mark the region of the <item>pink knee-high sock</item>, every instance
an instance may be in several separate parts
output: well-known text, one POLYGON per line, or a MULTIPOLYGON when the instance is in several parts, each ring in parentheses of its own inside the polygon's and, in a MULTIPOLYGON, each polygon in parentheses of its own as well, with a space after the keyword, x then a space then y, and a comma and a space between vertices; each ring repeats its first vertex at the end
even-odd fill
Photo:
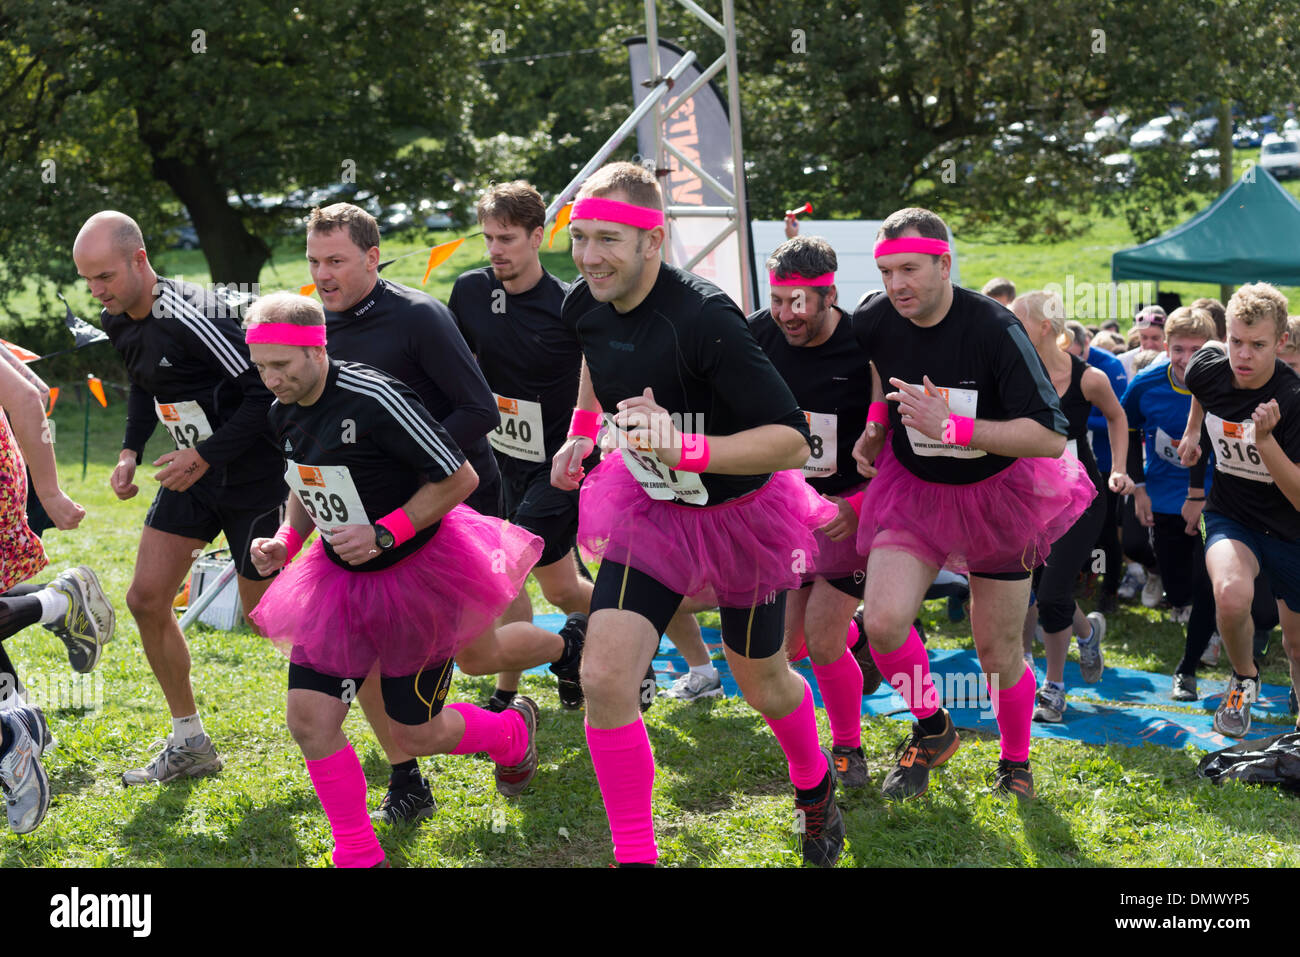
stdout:
POLYGON ((861 729, 860 725, 863 677, 860 665, 851 653, 846 650, 838 660, 828 665, 813 664, 812 669, 819 685, 831 728, 833 746, 855 748, 861 745, 861 729))
POLYGON ((372 867, 383 862, 386 857, 376 838, 366 804, 366 782, 360 762, 352 746, 348 745, 326 758, 306 761, 308 773, 331 826, 334 842, 333 861, 336 867, 372 867))
POLYGON ((900 648, 890 653, 883 653, 874 647, 870 648, 873 659, 884 677, 904 699, 915 717, 923 720, 939 711, 939 697, 931 676, 927 652, 914 627, 910 627, 908 637, 900 648))
POLYGON ((584 724, 589 749, 608 818, 616 860, 620 863, 656 863, 658 856, 651 805, 655 767, 653 754, 643 720, 639 717, 634 721, 619 728, 599 729, 584 724))
POLYGON ((1010 688, 998 688, 995 694, 991 681, 989 685, 991 696, 996 697, 996 718, 1000 734, 1001 758, 1011 761, 1022 762, 1029 760, 1029 755, 1034 696, 1036 691, 1036 680, 1033 672, 1026 668, 1020 679, 1010 688))
POLYGON ((522 715, 510 708, 497 714, 467 703, 453 703, 446 709, 457 712, 464 719, 465 729, 460 742, 451 750, 451 754, 471 754, 485 751, 495 763, 510 766, 519 763, 527 752, 527 726, 522 715))
MULTIPOLYGON (((821 751, 816 723, 815 710, 811 688, 802 676, 797 676, 804 687, 803 701, 789 714, 779 719, 764 716, 787 758, 790 778, 794 786, 799 789, 811 789, 817 787, 827 775, 827 765, 821 751)), ((861 689, 861 680, 859 676, 859 698, 861 689)))

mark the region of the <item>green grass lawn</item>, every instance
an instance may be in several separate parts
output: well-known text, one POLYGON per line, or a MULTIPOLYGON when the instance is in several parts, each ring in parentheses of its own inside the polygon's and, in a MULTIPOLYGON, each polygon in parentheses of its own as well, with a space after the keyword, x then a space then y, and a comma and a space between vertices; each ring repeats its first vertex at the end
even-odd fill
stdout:
MULTIPOLYGON (((102 707, 48 712, 59 745, 46 756, 54 797, 49 817, 34 834, 0 837, 0 862, 12 866, 326 866, 331 848, 329 829, 283 719, 285 660, 251 632, 222 633, 201 627, 191 634, 195 686, 201 713, 227 764, 220 776, 161 787, 122 789, 119 774, 148 760, 152 743, 169 731, 168 716, 124 601, 150 487, 145 468, 140 498, 120 504, 106 488, 120 435, 124 403, 116 399, 107 411, 93 408, 89 473, 81 482, 81 412, 73 401, 57 408, 59 462, 67 491, 89 510, 81 529, 46 537, 53 569, 82 562, 95 567, 119 613, 117 637, 101 661, 102 707)), ((906 725, 874 717, 863 721, 864 743, 875 785, 843 800, 848 837, 843 866, 1151 866, 1299 864, 1300 804, 1277 790, 1211 785, 1193 776, 1199 752, 1153 747, 1096 746, 1036 740, 1032 750, 1039 800, 1021 807, 988 797, 986 776, 997 760, 997 741, 973 735, 933 781, 928 797, 903 807, 885 804, 877 787, 906 725)), ((613 861, 604 813, 584 744, 581 713, 561 712, 550 680, 528 678, 523 687, 542 705, 541 768, 530 790, 511 803, 495 794, 489 760, 447 756, 423 760, 441 807, 422 827, 384 830, 379 837, 395 863, 413 866, 603 866, 613 861)), ((647 719, 658 762, 654 807, 663 863, 676 866, 793 866, 799 862, 785 761, 761 718, 738 699, 686 704, 659 699, 647 719)), ((1170 672, 1181 654, 1181 631, 1153 611, 1126 607, 1110 621, 1106 652, 1112 664, 1170 672)), ((41 628, 32 628, 6 643, 24 678, 57 682, 69 673, 63 645, 41 628)), ((372 808, 383 796, 388 768, 358 709, 345 725, 366 769, 372 808)), ((943 603, 933 603, 924 613, 933 646, 969 645, 967 624, 949 624, 943 603)), ((491 680, 457 677, 451 698, 479 702, 490 692, 491 680)), ((1263 671, 1267 682, 1287 681, 1277 640, 1263 671)), ((1205 669, 1201 687, 1211 690, 1226 671, 1205 669)), ((824 741, 830 741, 824 714, 818 713, 824 741)), ((533 590, 537 612, 551 610, 533 590)))

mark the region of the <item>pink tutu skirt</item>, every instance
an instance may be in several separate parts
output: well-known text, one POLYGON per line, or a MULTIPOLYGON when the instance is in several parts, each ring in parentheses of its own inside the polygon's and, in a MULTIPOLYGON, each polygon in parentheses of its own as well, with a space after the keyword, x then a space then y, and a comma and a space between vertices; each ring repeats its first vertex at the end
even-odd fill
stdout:
POLYGON ((27 480, 26 467, 16 441, 3 414, 0 414, 0 591, 5 591, 15 585, 29 580, 46 567, 48 563, 40 538, 31 529, 26 522, 27 480))
POLYGON ((808 486, 799 470, 777 471, 762 488, 715 506, 694 507, 651 499, 631 475, 620 455, 610 455, 582 482, 578 542, 591 554, 640 570, 679 594, 726 607, 746 608, 779 591, 798 587, 806 570, 815 567, 817 548, 814 530, 835 518, 836 508, 808 486))
POLYGON ((1045 561, 1053 543, 1071 528, 1098 492, 1084 467, 1068 453, 1059 458, 1020 458, 1005 470, 980 482, 956 485, 930 483, 915 477, 898 462, 887 442, 876 463, 879 472, 866 489, 856 546, 864 554, 873 548, 904 551, 937 568, 945 567, 961 574, 1030 571, 1045 561))
MULTIPOLYGON (((814 535, 818 550, 814 569, 804 575, 804 584, 809 584, 817 577, 828 579, 846 578, 865 571, 867 558, 866 554, 858 551, 858 542, 855 534, 839 541, 833 541, 819 530, 815 530, 814 535)), ((865 483, 845 491, 835 497, 843 498, 855 494, 867 487, 865 483)))
POLYGON ((279 574, 249 617, 264 634, 294 661, 325 674, 342 677, 365 676, 377 660, 385 677, 410 675, 450 658, 487 630, 515 597, 542 551, 543 540, 517 526, 479 514, 461 504, 445 516, 432 540, 390 568, 373 572, 351 572, 329 560, 319 540, 279 574))

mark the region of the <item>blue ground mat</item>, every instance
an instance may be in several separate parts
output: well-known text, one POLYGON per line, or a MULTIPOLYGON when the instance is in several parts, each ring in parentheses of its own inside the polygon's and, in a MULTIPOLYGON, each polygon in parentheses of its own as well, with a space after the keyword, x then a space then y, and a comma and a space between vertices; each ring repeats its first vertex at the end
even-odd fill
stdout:
MULTIPOLYGON (((1221 681, 1201 681, 1201 692, 1215 692, 1197 702, 1180 703, 1170 700, 1171 676, 1109 667, 1097 685, 1083 685, 1077 664, 1067 661, 1065 675, 1068 695, 1089 700, 1069 700, 1064 723, 1054 724, 1033 723, 1033 737, 1072 740, 1093 744, 1154 745, 1181 748, 1188 744, 1202 750, 1217 751, 1237 742, 1213 731, 1212 716, 1222 695, 1221 681)), ((930 652, 931 676, 957 727, 997 734, 997 725, 974 651, 962 649, 937 649, 930 652)), ((1295 720, 1287 711, 1288 687, 1264 685, 1258 702, 1252 705, 1252 728, 1242 740, 1263 739, 1287 729, 1295 720)), ((909 723, 912 719, 901 697, 885 684, 874 695, 862 698, 862 714, 893 717, 909 723)), ((654 662, 660 686, 668 686, 689 668, 666 637, 654 662)), ((715 660, 727 697, 740 694, 725 661, 715 660)), ((540 627, 557 632, 564 620, 563 614, 537 615, 533 621, 540 627)), ((817 707, 823 706, 808 660, 795 665, 810 681, 817 707)), ((704 640, 711 652, 721 648, 721 638, 716 629, 702 628, 704 640)), ((1041 681, 1046 661, 1036 659, 1036 672, 1041 681)), ((547 668, 537 668, 529 674, 546 674, 547 668)))

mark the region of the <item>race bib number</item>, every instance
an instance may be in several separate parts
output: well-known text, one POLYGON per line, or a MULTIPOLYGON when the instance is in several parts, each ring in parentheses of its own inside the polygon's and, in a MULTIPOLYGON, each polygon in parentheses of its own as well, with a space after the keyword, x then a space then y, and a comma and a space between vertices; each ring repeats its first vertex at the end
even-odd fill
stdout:
POLYGON ((1183 468, 1178 452, 1178 442, 1157 426, 1153 440, 1153 444, 1156 456, 1168 464, 1179 468, 1183 468))
POLYGON ((1066 450, 1070 455, 1076 459, 1078 459, 1078 444, 1076 439, 1068 439, 1067 441, 1066 450))
POLYGON ((695 505, 707 505, 708 494, 698 473, 674 470, 667 467, 652 450, 635 450, 624 447, 619 450, 630 473, 652 499, 664 501, 680 501, 695 505))
MULTIPOLYGON (((983 457, 986 453, 982 450, 968 448, 932 439, 908 425, 905 430, 914 453, 919 456, 942 456, 967 459, 983 457)), ((966 417, 972 419, 976 418, 978 394, 976 390, 940 387, 939 392, 947 403, 952 414, 966 417)))
POLYGON ((347 466, 315 466, 301 465, 290 461, 284 475, 293 495, 299 500, 322 535, 328 540, 327 530, 345 525, 368 525, 372 522, 367 516, 347 466))
POLYGON ((837 418, 835 414, 818 413, 804 411, 804 415, 810 431, 811 452, 802 468, 803 474, 808 477, 824 477, 837 473, 837 418))
POLYGON ((495 395, 502 423, 488 436, 490 444, 501 453, 520 460, 538 463, 545 461, 544 436, 541 403, 495 395))
POLYGON ((204 412, 198 402, 190 400, 173 403, 159 403, 155 400, 155 410, 159 420, 174 442, 178 450, 193 448, 200 442, 212 436, 213 432, 204 412))
POLYGON ((1207 412, 1205 419, 1205 424, 1214 448, 1217 470, 1245 479, 1272 484, 1273 480, 1263 463, 1255 443, 1255 425, 1253 421, 1239 422, 1230 422, 1207 412))

